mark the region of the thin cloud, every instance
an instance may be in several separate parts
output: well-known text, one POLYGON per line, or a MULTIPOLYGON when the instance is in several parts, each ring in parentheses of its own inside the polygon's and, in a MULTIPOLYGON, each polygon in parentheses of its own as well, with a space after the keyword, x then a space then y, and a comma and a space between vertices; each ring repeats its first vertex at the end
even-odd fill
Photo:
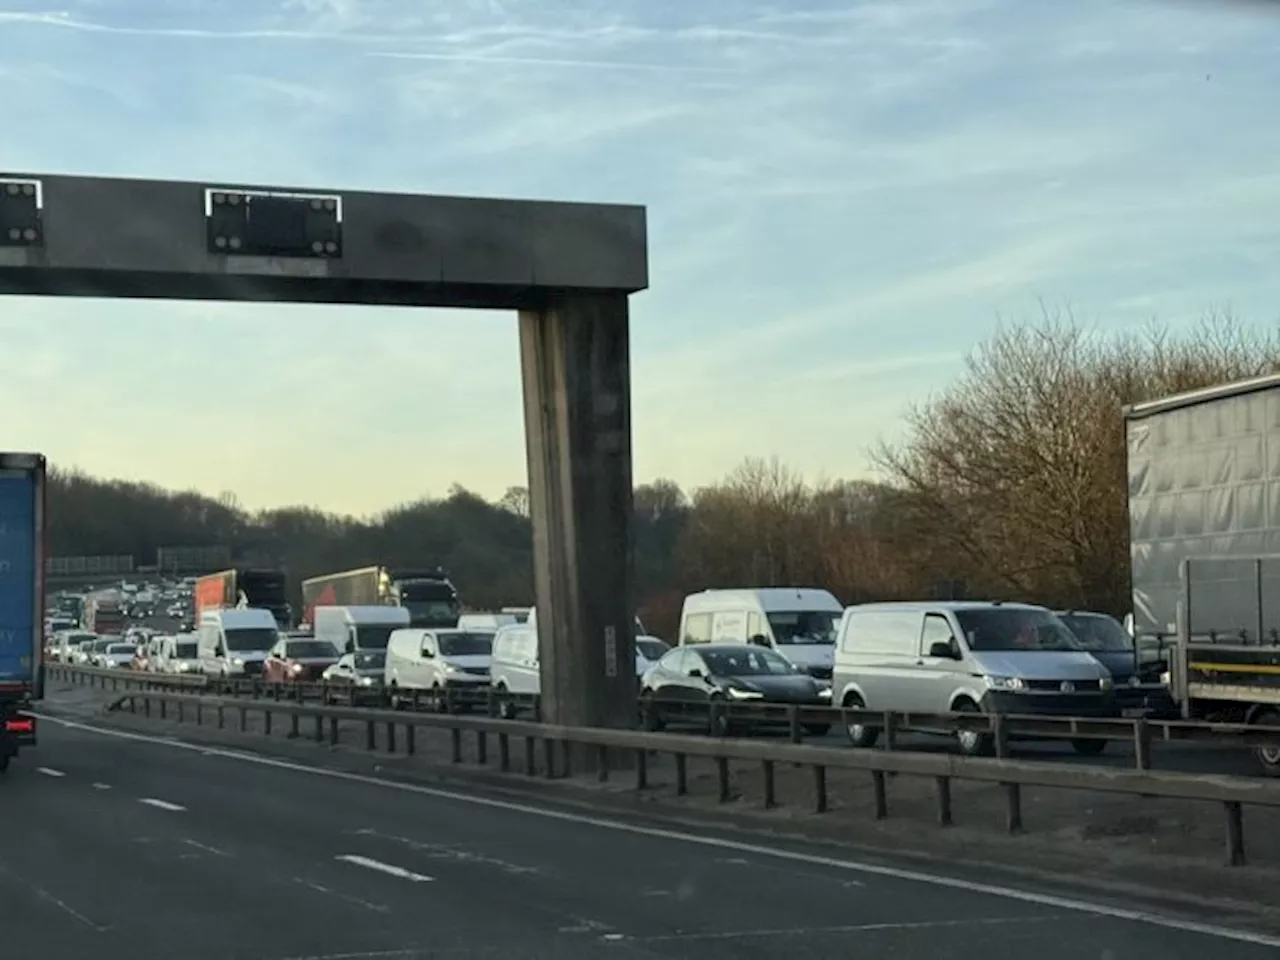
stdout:
POLYGON ((417 60, 488 64, 497 64, 614 70, 624 70, 669 73, 724 74, 742 72, 731 68, 660 63, 650 63, 603 60, 501 56, 478 53, 459 53, 379 51, 368 53, 370 57, 394 60, 417 60))

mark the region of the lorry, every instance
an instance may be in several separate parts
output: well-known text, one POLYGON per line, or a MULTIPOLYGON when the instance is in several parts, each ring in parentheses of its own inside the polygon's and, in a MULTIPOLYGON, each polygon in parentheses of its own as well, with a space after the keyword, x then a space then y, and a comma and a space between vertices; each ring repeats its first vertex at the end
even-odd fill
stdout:
POLYGON ((42 455, 27 453, 0 453, 0 772, 5 771, 21 749, 37 745, 36 719, 29 708, 43 696, 44 679, 43 644, 45 544, 46 461, 42 455))
POLYGON ((126 625, 126 619, 121 597, 117 590, 105 590, 93 593, 87 596, 84 604, 83 625, 87 631, 100 635, 122 635, 126 625))
POLYGON ((222 609, 250 608, 263 609, 270 611, 280 629, 289 629, 292 619, 292 609, 288 601, 288 577, 284 571, 276 569, 237 567, 200 577, 193 586, 193 623, 199 624, 203 612, 222 609))
MULTIPOLYGON (((1127 457, 1133 624, 1139 659, 1161 664, 1178 710, 1186 719, 1251 724, 1280 728, 1280 373, 1129 405, 1124 411, 1127 457)), ((1280 777, 1280 746, 1261 746, 1255 751, 1265 774, 1280 777)))
POLYGON ((329 606, 399 606, 408 610, 411 626, 426 628, 455 627, 461 610, 457 591, 444 569, 405 569, 376 565, 307 579, 302 583, 303 623, 315 624, 315 608, 329 606))

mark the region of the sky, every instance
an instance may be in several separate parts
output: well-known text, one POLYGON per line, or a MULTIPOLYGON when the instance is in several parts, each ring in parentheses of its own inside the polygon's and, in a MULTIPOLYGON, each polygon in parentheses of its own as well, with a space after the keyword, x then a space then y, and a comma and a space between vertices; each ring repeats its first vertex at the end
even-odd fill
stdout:
MULTIPOLYGON (((1000 324, 1035 319, 1045 303, 1110 332, 1158 320, 1180 326, 1218 308, 1265 327, 1280 317, 1280 271, 1274 269, 1279 203, 1280 12, 1263 4, 1180 0, 697 0, 0 0, 0 167, 20 171, 645 204, 648 211, 651 288, 631 298, 635 480, 670 477, 688 489, 717 481, 745 457, 774 456, 811 477, 867 476, 871 445, 901 436, 904 412, 958 376, 966 354, 1000 324)), ((299 306, 0 298, 0 435, 0 448, 41 450, 55 463, 104 475, 234 495, 250 508, 299 503, 363 515, 461 485, 493 498, 526 478, 515 316, 500 313, 299 306)))

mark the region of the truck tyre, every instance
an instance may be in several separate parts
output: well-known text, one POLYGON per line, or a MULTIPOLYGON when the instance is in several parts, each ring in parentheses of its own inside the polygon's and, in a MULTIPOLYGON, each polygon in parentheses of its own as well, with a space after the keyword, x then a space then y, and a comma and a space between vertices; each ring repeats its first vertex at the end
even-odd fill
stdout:
MULTIPOLYGON (((1264 775, 1270 777, 1280 778, 1280 747, 1259 747, 1254 750, 1264 775)), ((1254 724, 1280 730, 1280 711, 1269 709, 1259 713, 1253 720, 1254 724)))

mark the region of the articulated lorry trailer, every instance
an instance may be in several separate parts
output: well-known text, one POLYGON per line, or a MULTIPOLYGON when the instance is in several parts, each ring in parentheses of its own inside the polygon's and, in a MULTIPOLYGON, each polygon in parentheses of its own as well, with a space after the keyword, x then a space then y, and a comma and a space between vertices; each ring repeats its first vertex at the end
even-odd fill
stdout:
POLYGON ((411 570, 377 565, 308 579, 302 582, 303 622, 314 625, 314 609, 319 606, 365 606, 384 605, 405 607, 409 613, 411 626, 427 628, 454 627, 457 623, 461 609, 456 589, 445 571, 439 568, 411 570))
POLYGON ((34 702, 43 697, 44 675, 43 652, 46 459, 38 454, 0 453, 0 771, 4 771, 23 748, 36 746, 36 721, 30 710, 34 702))
MULTIPOLYGON (((1244 723, 1280 728, 1280 375, 1269 375, 1130 406, 1125 410, 1134 631, 1141 657, 1165 662, 1170 690, 1186 719, 1244 723)), ((1262 747, 1256 751, 1265 773, 1280 777, 1280 748, 1262 747)))
POLYGON ((199 577, 193 588, 193 627, 198 625, 202 612, 209 610, 248 608, 257 608, 269 610, 280 628, 287 629, 292 625, 292 609, 288 601, 288 576, 283 570, 238 567, 199 577))

